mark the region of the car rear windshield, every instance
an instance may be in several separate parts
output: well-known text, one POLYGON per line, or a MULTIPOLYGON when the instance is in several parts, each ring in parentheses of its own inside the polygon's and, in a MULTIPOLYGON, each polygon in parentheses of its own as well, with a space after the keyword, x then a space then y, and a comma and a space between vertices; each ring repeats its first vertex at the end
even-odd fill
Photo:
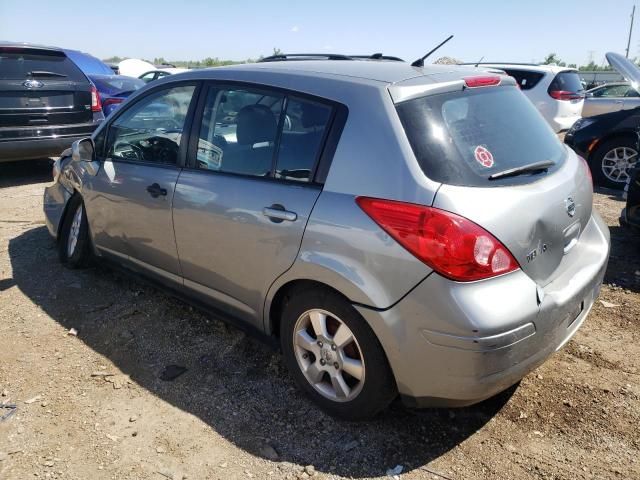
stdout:
POLYGON ((126 93, 130 93, 146 85, 144 81, 136 78, 112 75, 110 76, 92 76, 90 77, 92 81, 96 86, 100 92, 104 92, 110 95, 117 95, 126 93))
POLYGON ((542 161, 552 161, 556 164, 548 169, 548 173, 560 167, 566 155, 564 147, 530 101, 515 86, 480 88, 416 98, 397 104, 397 111, 416 157, 425 175, 435 181, 453 185, 476 186, 493 186, 529 183, 538 179, 543 173, 505 177, 498 180, 489 180, 490 175, 542 161))
POLYGON ((527 90, 531 89, 536 86, 545 74, 540 72, 512 69, 506 69, 505 67, 504 71, 510 76, 514 78, 522 90, 527 90))
POLYGON ((574 71, 565 71, 557 74, 551 83, 549 87, 549 92, 554 91, 565 91, 575 93, 581 92, 584 90, 578 73, 574 71))
POLYGON ((4 47, 0 49, 0 79, 5 80, 23 80, 28 78, 47 79, 61 79, 79 82, 87 82, 86 78, 79 68, 62 52, 58 51, 27 49, 4 47))

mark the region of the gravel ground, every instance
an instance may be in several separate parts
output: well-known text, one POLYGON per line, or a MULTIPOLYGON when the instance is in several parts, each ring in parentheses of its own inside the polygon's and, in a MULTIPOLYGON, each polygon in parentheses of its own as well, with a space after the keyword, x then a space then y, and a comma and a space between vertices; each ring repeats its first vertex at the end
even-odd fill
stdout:
POLYGON ((81 271, 69 271, 58 263, 55 247, 44 226, 41 204, 42 190, 51 177, 47 162, 0 166, 0 403, 18 405, 15 414, 0 423, 0 479, 54 478, 97 479, 376 478, 399 465, 401 479, 565 479, 640 478, 640 294, 640 237, 620 228, 616 221, 623 202, 612 193, 597 193, 594 203, 610 226, 613 240, 611 260, 600 299, 574 340, 513 389, 479 405, 465 409, 408 411, 396 404, 374 421, 359 423, 338 422, 322 413, 295 389, 278 353, 216 318, 200 312, 138 280, 100 265, 81 271), (167 365, 180 365, 188 370, 170 382, 160 378, 167 365))

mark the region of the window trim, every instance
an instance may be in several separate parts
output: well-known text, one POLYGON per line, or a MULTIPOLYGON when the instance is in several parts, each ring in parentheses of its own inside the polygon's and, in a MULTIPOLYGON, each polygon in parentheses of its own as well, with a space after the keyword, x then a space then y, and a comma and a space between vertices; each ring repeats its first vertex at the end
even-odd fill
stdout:
POLYGON ((98 159, 103 162, 108 160, 115 163, 124 163, 148 166, 154 166, 159 168, 180 169, 184 168, 187 156, 188 145, 195 112, 200 98, 200 94, 202 90, 202 81, 198 80, 187 80, 189 81, 171 82, 155 85, 134 98, 130 104, 124 109, 120 108, 116 110, 103 128, 96 132, 96 136, 104 131, 105 133, 98 159), (178 159, 176 164, 165 164, 128 159, 106 157, 106 149, 109 139, 110 130, 112 125, 120 116, 140 102, 157 93, 162 90, 168 90, 187 86, 195 86, 185 119, 183 130, 178 153, 178 159))
POLYGON ((183 168, 189 171, 199 172, 204 174, 225 175, 293 185, 304 187, 321 187, 324 183, 346 121, 348 113, 348 109, 344 104, 325 98, 286 88, 256 83, 240 81, 208 79, 204 81, 195 111, 186 156, 186 161, 183 168), (278 129, 271 169, 268 176, 261 176, 197 168, 196 163, 196 157, 205 104, 211 90, 235 89, 242 88, 272 92, 283 96, 283 104, 280 117, 278 121, 278 129), (323 135, 318 152, 314 161, 309 181, 289 180, 275 177, 275 172, 282 133, 282 126, 287 104, 292 97, 315 102, 330 107, 332 111, 323 135))

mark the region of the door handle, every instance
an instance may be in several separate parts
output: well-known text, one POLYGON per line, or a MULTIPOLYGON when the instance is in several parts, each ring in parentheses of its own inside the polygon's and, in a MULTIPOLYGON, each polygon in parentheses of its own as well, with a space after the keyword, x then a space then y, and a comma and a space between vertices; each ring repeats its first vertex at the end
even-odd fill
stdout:
POLYGON ((163 188, 162 189, 158 183, 153 183, 153 184, 147 187, 146 189, 149 194, 154 198, 156 198, 160 196, 166 196, 167 194, 167 190, 163 188))
POLYGON ((297 220, 297 214, 291 211, 287 211, 282 205, 278 204, 274 204, 269 207, 264 207, 262 211, 263 215, 269 218, 272 222, 276 223, 280 223, 285 220, 293 222, 293 221, 297 220))

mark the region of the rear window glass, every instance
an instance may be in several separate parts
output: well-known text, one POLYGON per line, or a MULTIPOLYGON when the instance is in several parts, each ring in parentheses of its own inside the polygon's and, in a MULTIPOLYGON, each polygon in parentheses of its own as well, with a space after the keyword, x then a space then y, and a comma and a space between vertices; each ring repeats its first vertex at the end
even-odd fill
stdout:
POLYGON ((510 69, 503 69, 508 75, 514 78, 522 90, 527 90, 531 89, 536 86, 539 82, 544 76, 544 73, 529 71, 518 70, 510 69))
POLYGON ((117 76, 114 75, 110 76, 92 76, 90 77, 92 81, 96 86, 100 92, 104 92, 110 95, 117 95, 126 93, 130 93, 146 85, 144 81, 139 79, 125 76, 117 76))
POLYGON ((30 50, 0 49, 0 79, 11 80, 32 78, 41 79, 62 79, 74 81, 87 82, 87 79, 77 66, 65 55, 60 52, 47 52, 30 50))
POLYGON ((488 180, 489 175, 536 162, 551 160, 557 164, 548 170, 556 170, 566 157, 564 147, 530 101, 516 87, 495 87, 475 89, 423 97, 406 101, 397 105, 399 116, 417 159, 426 176, 435 181, 453 185, 478 186, 491 186, 528 183, 539 179, 542 174, 508 177, 497 180, 488 180))
POLYGON ((583 87, 579 76, 577 72, 572 72, 568 71, 566 72, 561 72, 557 74, 552 82, 549 87, 548 91, 554 91, 581 92, 583 91, 583 87))

